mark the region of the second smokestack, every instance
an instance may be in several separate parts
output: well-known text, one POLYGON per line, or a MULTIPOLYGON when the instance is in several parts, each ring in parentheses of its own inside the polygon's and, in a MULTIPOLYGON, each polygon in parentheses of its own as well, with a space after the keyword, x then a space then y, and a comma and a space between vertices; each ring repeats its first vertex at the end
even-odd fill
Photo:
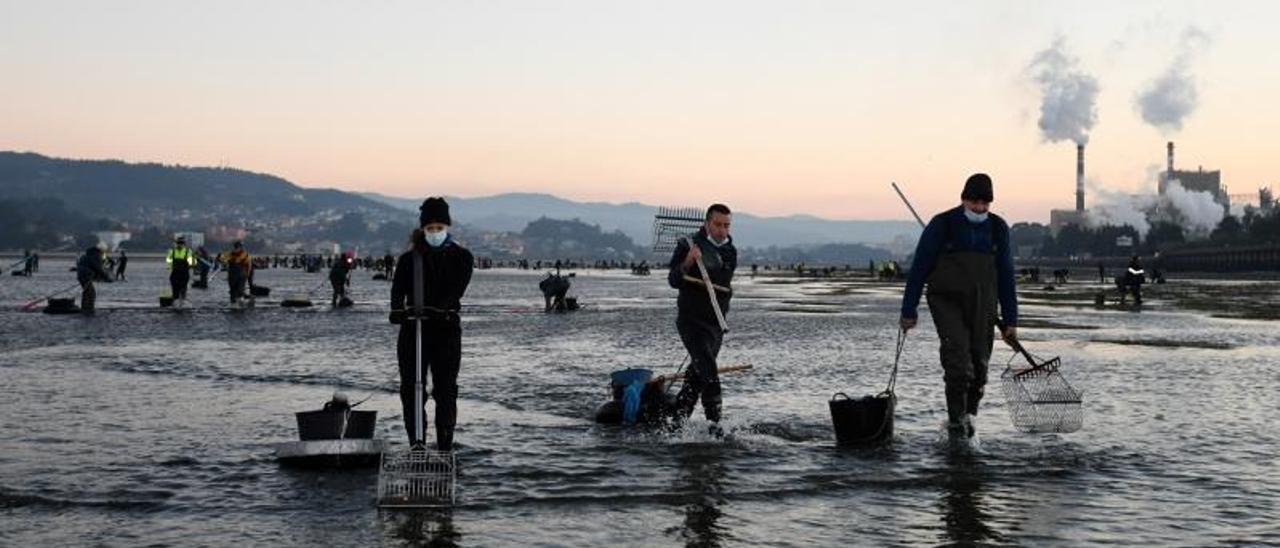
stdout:
POLYGON ((1077 144, 1077 158, 1076 181, 1076 212, 1083 213, 1085 208, 1084 195, 1084 144, 1077 144))

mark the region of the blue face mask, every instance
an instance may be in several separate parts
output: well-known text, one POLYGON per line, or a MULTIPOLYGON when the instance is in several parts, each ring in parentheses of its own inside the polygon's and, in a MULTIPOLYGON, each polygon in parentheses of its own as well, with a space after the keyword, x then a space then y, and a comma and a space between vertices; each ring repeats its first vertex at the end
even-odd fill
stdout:
POLYGON ((980 224, 984 222, 988 219, 988 213, 986 212, 979 214, 980 213, 975 213, 967 208, 963 209, 966 219, 971 223, 976 224, 980 224))
POLYGON ((442 230, 438 232, 426 232, 425 235, 426 242, 432 247, 441 247, 445 242, 448 235, 447 230, 442 230))

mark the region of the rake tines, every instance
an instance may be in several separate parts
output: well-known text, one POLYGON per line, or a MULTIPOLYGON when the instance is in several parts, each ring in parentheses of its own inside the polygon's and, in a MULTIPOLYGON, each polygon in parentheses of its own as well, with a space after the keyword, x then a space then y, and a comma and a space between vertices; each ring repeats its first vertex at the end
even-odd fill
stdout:
POLYGON ((661 206, 655 216, 653 232, 653 253, 670 253, 674 250, 680 238, 687 236, 697 231, 704 223, 702 212, 697 207, 677 207, 661 206))

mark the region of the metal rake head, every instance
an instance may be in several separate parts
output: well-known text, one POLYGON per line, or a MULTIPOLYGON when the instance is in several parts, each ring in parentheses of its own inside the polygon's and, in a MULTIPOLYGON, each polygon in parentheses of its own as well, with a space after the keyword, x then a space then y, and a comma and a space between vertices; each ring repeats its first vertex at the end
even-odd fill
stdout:
POLYGON ((451 506, 456 499, 456 461, 453 452, 418 450, 413 449, 396 453, 384 452, 381 462, 377 494, 379 507, 390 508, 421 508, 451 506))
POLYGON ((1025 432, 1046 432, 1067 433, 1079 430, 1083 424, 1082 394, 1068 382, 1059 370, 1060 359, 1053 358, 1032 369, 1016 370, 1009 368, 1001 375, 1002 386, 1015 428, 1025 432))
POLYGON ((705 220, 702 211, 695 207, 675 207, 661 206, 655 216, 653 232, 653 252, 658 253, 671 253, 680 239, 693 233, 703 226, 705 220))

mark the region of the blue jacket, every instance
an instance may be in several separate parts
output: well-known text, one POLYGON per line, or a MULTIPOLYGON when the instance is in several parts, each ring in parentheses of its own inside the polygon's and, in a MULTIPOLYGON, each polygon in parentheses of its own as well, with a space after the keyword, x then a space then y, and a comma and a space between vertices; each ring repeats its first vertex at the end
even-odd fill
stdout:
POLYGON ((961 252, 966 251, 986 253, 992 253, 996 262, 997 288, 1002 318, 1006 325, 1017 325, 1017 304, 1012 253, 1007 222, 995 214, 989 214, 988 219, 980 224, 970 223, 965 216, 962 205, 941 213, 932 218, 922 234, 917 246, 904 293, 901 314, 903 318, 916 318, 918 306, 926 279, 933 270, 937 260, 950 242, 952 251, 961 252))

